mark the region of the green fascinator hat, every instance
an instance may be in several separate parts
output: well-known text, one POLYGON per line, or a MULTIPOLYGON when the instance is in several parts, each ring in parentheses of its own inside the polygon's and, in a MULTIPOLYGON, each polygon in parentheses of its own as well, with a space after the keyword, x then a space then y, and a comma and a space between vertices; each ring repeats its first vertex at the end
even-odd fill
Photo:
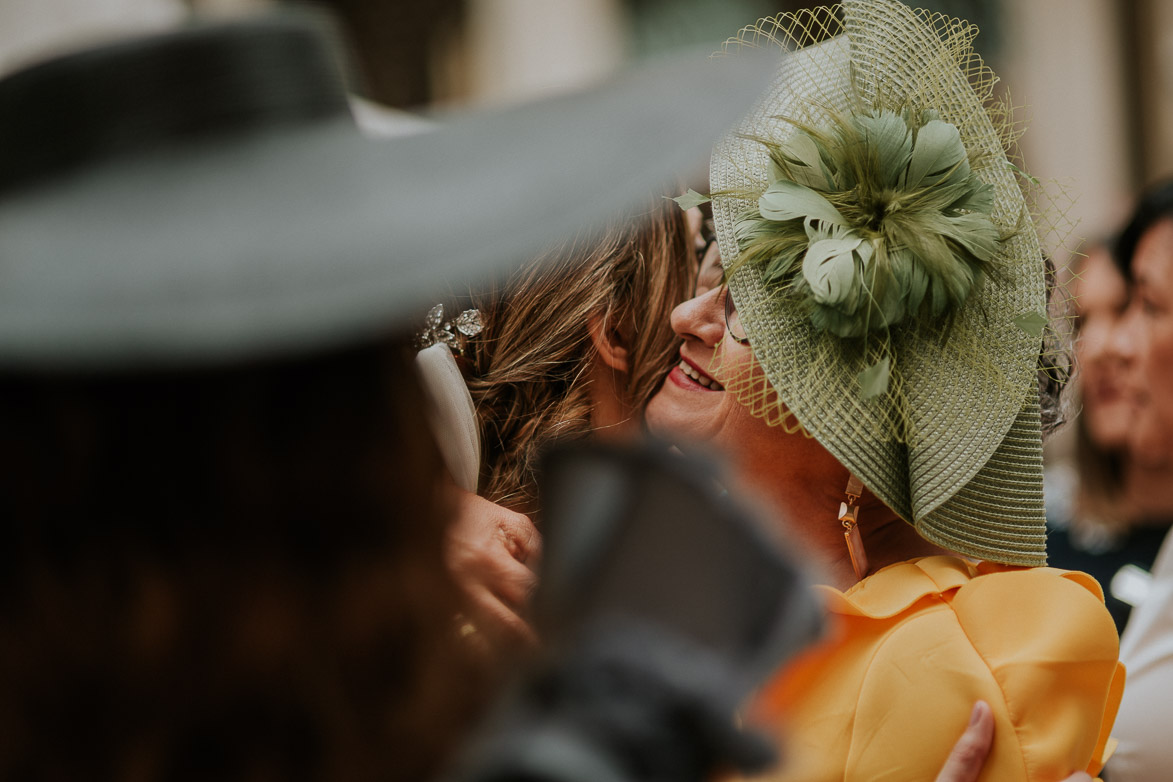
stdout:
POLYGON ((987 108, 995 78, 971 48, 976 29, 965 22, 909 8, 894 0, 848 0, 841 5, 761 20, 726 43, 725 52, 775 47, 783 54, 772 88, 714 151, 711 173, 714 222, 731 293, 768 385, 748 377, 725 384, 750 408, 772 422, 795 420, 926 539, 966 555, 1020 566, 1046 564, 1041 433, 1037 375, 1046 307, 1044 261, 1021 186, 1024 175, 1006 158, 1012 130, 1001 112, 987 108))

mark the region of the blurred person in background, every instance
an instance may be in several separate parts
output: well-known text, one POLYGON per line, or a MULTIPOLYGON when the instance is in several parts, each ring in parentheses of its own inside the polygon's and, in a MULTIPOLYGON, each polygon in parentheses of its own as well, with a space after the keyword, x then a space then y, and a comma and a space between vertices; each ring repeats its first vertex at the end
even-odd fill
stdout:
POLYGON ((1136 345, 1120 326, 1130 298, 1126 281, 1113 258, 1110 244, 1098 244, 1090 251, 1078 269, 1072 287, 1076 320, 1076 358, 1082 407, 1076 422, 1076 472, 1059 468, 1048 475, 1048 558, 1053 566, 1088 572, 1099 580, 1118 630, 1122 633, 1132 608, 1144 600, 1150 568, 1171 521, 1167 514, 1152 514, 1152 468, 1143 460, 1130 459, 1128 441, 1138 423, 1134 396, 1126 389, 1127 375, 1136 361, 1136 345))
MULTIPOLYGON (((1128 303, 1119 327, 1118 345, 1125 362, 1122 386, 1133 411, 1127 430, 1128 505, 1134 516, 1162 530, 1173 520, 1173 496, 1168 488, 1173 480, 1173 395, 1170 391, 1173 371, 1173 183, 1165 182, 1145 192, 1116 244, 1115 255, 1130 286, 1128 303)), ((1173 546, 1167 534, 1153 562, 1151 579, 1143 580, 1143 598, 1132 613, 1121 639, 1121 658, 1128 668, 1129 681, 1121 705, 1115 733, 1121 743, 1107 771, 1112 782, 1154 782, 1168 779, 1173 765, 1173 751, 1164 727, 1173 715, 1173 546)))

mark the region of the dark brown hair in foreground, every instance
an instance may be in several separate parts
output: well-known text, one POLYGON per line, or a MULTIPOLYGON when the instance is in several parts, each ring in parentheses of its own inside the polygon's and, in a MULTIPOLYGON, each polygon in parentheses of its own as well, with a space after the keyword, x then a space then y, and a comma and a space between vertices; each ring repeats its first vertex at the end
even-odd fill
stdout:
POLYGON ((315 359, 192 373, 102 377, 0 377, 0 690, 0 778, 29 780, 423 780, 433 774, 472 705, 474 687, 450 631, 457 598, 441 557, 445 515, 433 487, 441 463, 419 414, 422 402, 400 346, 371 346, 315 359))

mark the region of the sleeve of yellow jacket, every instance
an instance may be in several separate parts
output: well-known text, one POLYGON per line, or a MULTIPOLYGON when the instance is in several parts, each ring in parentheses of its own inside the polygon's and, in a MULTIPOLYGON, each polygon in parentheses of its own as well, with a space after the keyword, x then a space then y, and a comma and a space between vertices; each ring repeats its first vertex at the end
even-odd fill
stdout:
POLYGON ((1109 734, 1124 685, 1117 636, 1097 582, 1084 574, 1047 568, 1020 569, 982 563, 975 565, 953 557, 932 557, 887 567, 844 593, 824 588, 829 610, 836 620, 830 638, 781 674, 764 692, 758 712, 778 724, 785 762, 771 780, 933 780, 967 724, 974 703, 981 698, 991 705, 996 721, 994 743, 980 780, 1056 782, 1081 769, 1097 775, 1111 750, 1109 734))

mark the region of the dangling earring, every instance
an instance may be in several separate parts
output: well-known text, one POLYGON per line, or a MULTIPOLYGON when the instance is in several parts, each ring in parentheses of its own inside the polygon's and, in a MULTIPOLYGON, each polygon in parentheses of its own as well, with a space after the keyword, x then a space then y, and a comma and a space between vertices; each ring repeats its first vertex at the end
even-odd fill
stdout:
POLYGON ((859 509, 857 503, 862 494, 863 486, 861 481, 855 476, 850 474, 846 489, 846 501, 841 503, 838 517, 845 530, 844 536, 850 558, 857 580, 861 580, 868 574, 868 562, 861 535, 858 525, 858 513, 859 509))

